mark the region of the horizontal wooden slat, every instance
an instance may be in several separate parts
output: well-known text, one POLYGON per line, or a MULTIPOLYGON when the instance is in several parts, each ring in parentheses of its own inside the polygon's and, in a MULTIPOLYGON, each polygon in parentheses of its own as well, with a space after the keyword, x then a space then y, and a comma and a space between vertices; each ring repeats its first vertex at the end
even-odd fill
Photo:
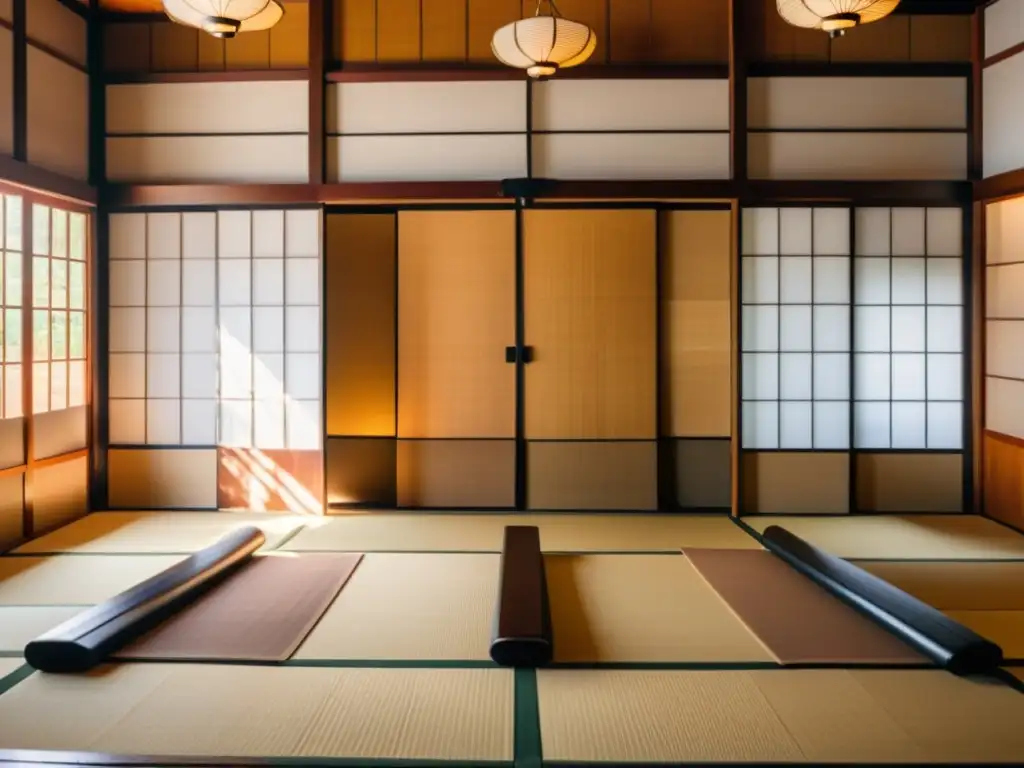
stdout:
POLYGON ((753 78, 748 81, 748 124, 750 128, 803 129, 957 128, 967 129, 967 78, 911 78, 907 77, 859 78, 800 77, 796 78, 753 78))
POLYGON ((304 135, 266 136, 205 136, 107 138, 107 178, 112 182, 177 184, 182 183, 305 183, 308 179, 308 137, 304 135))
POLYGON ((616 131, 647 130, 729 130, 729 86, 727 80, 633 79, 629 80, 555 80, 537 83, 533 89, 533 130, 553 131, 612 130, 616 131))
POLYGON ((276 133, 308 131, 308 84, 304 81, 272 81, 266 82, 194 83, 174 83, 115 85, 106 87, 106 128, 109 133, 145 134, 276 133))
POLYGON ((636 134, 620 133, 580 134, 560 133, 533 136, 533 175, 549 178, 607 180, 620 179, 643 180, 672 179, 712 179, 729 177, 729 135, 725 133, 636 134))
POLYGON ((839 132, 823 133, 799 132, 795 133, 761 133, 748 136, 749 174, 754 179, 820 179, 869 180, 904 180, 911 179, 948 180, 965 179, 967 175, 967 138, 965 133, 875 133, 839 132))
POLYGON ((345 83, 328 86, 327 117, 328 132, 338 134, 507 132, 523 132, 526 127, 526 92, 524 82, 479 82, 345 83))
POLYGON ((502 134, 498 135, 384 136, 353 136, 328 139, 328 172, 332 179, 344 182, 373 181, 483 181, 526 176, 526 135, 502 134))

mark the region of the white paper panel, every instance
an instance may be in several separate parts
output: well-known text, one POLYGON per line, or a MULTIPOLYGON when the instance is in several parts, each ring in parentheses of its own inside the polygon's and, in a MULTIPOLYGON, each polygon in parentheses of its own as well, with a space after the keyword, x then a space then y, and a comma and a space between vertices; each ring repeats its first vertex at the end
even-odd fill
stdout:
MULTIPOLYGON (((150 307, 147 311, 144 325, 146 336, 146 351, 160 353, 175 353, 180 351, 180 309, 176 307, 150 307)), ((113 325, 113 317, 111 317, 111 325, 113 325)))
POLYGON ((750 135, 748 141, 750 177, 760 179, 925 180, 950 180, 965 179, 967 172, 967 142, 965 134, 959 133, 763 133, 750 135))
POLYGON ((1024 382, 1013 380, 987 377, 986 382, 986 428, 1002 434, 1024 439, 1024 382))
POLYGON ((846 306, 819 306, 814 306, 813 319, 813 347, 816 352, 823 352, 850 351, 850 308, 846 306))
POLYGON ((808 306, 782 306, 779 310, 779 349, 788 352, 803 352, 810 351, 812 347, 812 308, 808 306))
POLYGON ((889 400, 891 395, 891 379, 890 358, 888 354, 857 354, 854 361, 855 389, 855 397, 859 400, 889 400))
POLYGON ((285 310, 285 349, 289 352, 320 352, 320 307, 309 307, 305 306, 295 307, 288 306, 285 310))
POLYGON ((926 296, 928 304, 963 304, 962 276, 963 260, 956 258, 929 258, 926 266, 927 270, 927 279, 926 296))
POLYGON ((265 404, 270 401, 282 400, 284 393, 285 369, 285 355, 281 353, 257 353, 254 358, 253 379, 253 389, 254 399, 265 404))
POLYGON ((285 416, 285 406, 282 400, 264 401, 258 400, 254 403, 253 416, 253 441, 255 447, 269 450, 287 448, 285 416))
POLYGON ((109 324, 109 346, 110 352, 146 352, 146 310, 142 308, 111 308, 109 324))
POLYGON ((151 260, 166 259, 181 259, 181 215, 177 213, 149 213, 147 217, 147 239, 146 252, 147 258, 151 260))
POLYGON ((195 399, 215 399, 217 395, 217 361, 216 354, 186 354, 181 357, 182 375, 181 397, 195 399))
POLYGON ((893 354, 891 358, 892 374, 892 400, 916 401, 925 400, 926 396, 926 357, 922 354, 893 354))
POLYGON ((810 400, 813 396, 813 359, 811 354, 791 353, 781 355, 779 376, 780 384, 779 400, 810 400))
POLYGON ((196 353, 215 352, 217 331, 215 308, 185 307, 182 311, 182 351, 186 353, 196 353))
POLYGON ((991 57, 1024 41, 1024 5, 1017 0, 998 0, 984 8, 985 40, 985 57, 991 57))
POLYGON ((218 265, 219 272, 218 287, 218 302, 221 307, 249 306, 252 302, 251 296, 252 286, 251 288, 252 260, 230 260, 224 259, 218 265))
POLYGON ((110 294, 109 299, 111 307, 126 306, 144 306, 146 302, 146 263, 140 260, 130 261, 112 261, 110 265, 110 294))
POLYGON ((304 135, 228 136, 108 137, 106 141, 108 179, 113 182, 128 183, 305 183, 308 179, 308 137, 304 135))
POLYGON ((253 352, 284 352, 284 307, 254 307, 253 312, 253 352))
POLYGON ((27 130, 28 158, 30 163, 75 179, 84 180, 88 178, 89 105, 88 76, 83 72, 31 46, 27 52, 28 79, 27 130))
POLYGON ((913 402, 894 402, 891 406, 892 449, 924 449, 927 445, 926 435, 927 427, 927 412, 925 403, 913 402))
POLYGON ((215 258, 217 246, 217 214, 212 212, 187 212, 182 215, 182 238, 183 242, 182 255, 183 259, 202 259, 206 260, 215 258))
POLYGON ((153 445, 168 444, 180 444, 181 440, 180 421, 180 401, 175 399, 163 399, 157 400, 151 399, 146 401, 146 416, 147 444, 153 445))
POLYGON ((779 258, 762 256, 760 257, 742 257, 742 264, 743 281, 742 286, 742 301, 746 304, 758 304, 777 303, 779 299, 780 276, 779 271, 779 258))
POLYGON ((854 409, 855 448, 861 448, 882 449, 890 447, 890 406, 888 402, 883 403, 873 402, 857 402, 854 409))
POLYGON ((779 398, 779 388, 780 376, 778 355, 762 353, 744 353, 743 358, 743 398, 749 400, 773 400, 779 398))
POLYGON ((327 131, 332 134, 500 132, 523 133, 526 129, 526 87, 524 81, 500 81, 401 82, 336 84, 327 86, 327 131))
POLYGON ((182 271, 182 305, 190 307, 213 307, 216 303, 216 288, 217 284, 216 263, 214 259, 183 260, 181 267, 182 271))
POLYGON ((181 404, 181 436, 183 445, 200 446, 214 446, 217 442, 216 432, 217 428, 217 405, 215 400, 184 400, 181 404))
POLYGON ((742 406, 742 440, 744 448, 753 449, 775 449, 779 447, 779 402, 744 402, 742 406))
POLYGON ((111 399, 109 405, 109 440, 111 445, 140 445, 146 443, 146 409, 144 400, 127 400, 111 399))
MULTIPOLYGON (((13 100, 13 66, 7 65, 0 68, 0 115, 4 115, 4 119, 0 119, 0 154, 10 155, 13 151, 13 100)), ((0 61, 13 62, 13 34, 6 28, 0 26, 0 61)))
POLYGON ((856 233, 855 254, 859 256, 888 256, 891 252, 891 208, 858 208, 855 213, 856 217, 856 233))
POLYGON ((289 259, 286 263, 284 286, 285 286, 285 302, 289 305, 307 305, 318 306, 320 302, 319 269, 319 260, 314 258, 289 259))
POLYGON ((64 6, 57 0, 34 0, 25 3, 27 12, 26 31, 28 39, 53 50, 84 66, 86 62, 87 50, 87 24, 85 19, 64 6))
POLYGON ((223 211, 218 213, 217 220, 217 255, 218 259, 240 258, 249 259, 252 254, 252 229, 253 215, 248 211, 223 211))
POLYGON ((813 448, 820 450, 844 450, 849 448, 849 438, 850 406, 848 402, 819 402, 813 403, 813 448))
POLYGON ((779 449, 800 449, 811 445, 813 441, 813 404, 809 402, 783 402, 779 404, 780 414, 779 449))
POLYGON ((598 79, 566 80, 553 79, 533 85, 533 129, 538 131, 641 130, 729 130, 729 85, 727 80, 699 79, 624 79, 602 80, 598 79))
POLYGON ((174 261, 149 261, 146 265, 147 291, 147 305, 152 306, 180 306, 180 297, 181 263, 174 261))
POLYGON ((780 210, 776 208, 744 208, 741 212, 741 247, 743 255, 775 255, 779 254, 780 222, 780 210))
POLYGON ((742 350, 747 351, 777 351, 779 343, 779 308, 775 306, 744 306, 742 310, 742 350))
POLYGON ((985 217, 986 227, 986 262, 990 264, 1024 261, 1024 196, 999 202, 987 204, 985 217))
POLYGON ((109 364, 109 395, 111 399, 124 398, 141 398, 145 396, 146 371, 146 359, 144 354, 111 354, 109 364))
POLYGON ((1016 319, 1024 318, 1024 262, 1021 263, 995 267, 986 268, 986 314, 987 318, 1016 319))
POLYGON ((786 255, 809 255, 813 253, 813 210, 809 208, 783 208, 778 210, 780 234, 780 253, 786 255))
POLYGON ((892 352, 924 352, 926 348, 926 314, 925 307, 892 307, 891 312, 891 328, 892 352))
POLYGON ((859 306, 854 308, 854 339, 856 352, 888 352, 891 348, 891 309, 887 306, 859 306))
POLYGON ((961 403, 943 402, 929 402, 927 406, 927 448, 933 450, 960 450, 963 446, 963 407, 961 403))
POLYGON ((730 175, 728 134, 565 134, 538 135, 533 137, 534 175, 550 178, 581 180, 609 180, 620 179, 643 180, 672 179, 727 179, 730 175))
POLYGON ((985 177, 1024 167, 1024 147, 1019 140, 1024 130, 1024 96, 1019 85, 1024 79, 1024 56, 1017 55, 983 69, 983 164, 985 177))
POLYGON ((918 207, 901 207, 891 209, 891 252, 893 256, 926 256, 927 238, 927 214, 926 209, 918 207))
POLYGON ((931 306, 927 308, 926 321, 927 325, 926 336, 927 351, 932 352, 959 353, 963 349, 962 341, 964 333, 962 311, 961 307, 939 306, 931 306))
POLYGON ((995 376, 1014 378, 1024 380, 1024 320, 987 321, 985 342, 986 354, 986 373, 995 376))
POLYGON ((122 84, 106 86, 106 128, 108 133, 163 134, 308 133, 308 83, 302 81, 236 82, 122 84))
POLYGON ((927 213, 927 254, 932 257, 947 256, 954 256, 959 257, 963 255, 962 225, 963 211, 958 208, 928 208, 927 213))
POLYGON ((147 218, 146 214, 136 214, 121 213, 109 215, 109 255, 111 260, 132 259, 146 259, 146 238, 147 218))
POLYGON ((181 357, 177 354, 146 354, 146 367, 147 385, 146 394, 148 398, 180 398, 181 366, 181 357))
POLYGON ((924 258, 914 258, 900 257, 890 260, 891 302, 895 305, 921 305, 925 303, 926 297, 926 263, 924 258))
POLYGON ((328 168, 333 181, 493 181, 526 176, 526 139, 524 135, 496 135, 366 136, 332 137, 327 140, 328 168))
POLYGON ((842 207, 826 207, 824 208, 815 208, 813 212, 813 246, 814 254, 818 256, 828 256, 849 255, 851 250, 850 235, 850 212, 848 208, 842 207))
POLYGON ((963 376, 962 357, 958 354, 928 354, 927 359, 927 392, 929 400, 936 401, 961 401, 963 397, 963 376))
POLYGON ((813 274, 812 257, 780 257, 780 274, 779 279, 781 287, 780 296, 780 302, 784 304, 809 304, 813 299, 813 274))
MULTIPOLYGON (((252 263, 252 301, 254 306, 279 306, 284 304, 284 258, 278 259, 255 259, 252 263)), ((231 262, 222 262, 226 264, 231 262)))
POLYGON ((247 399, 245 400, 224 400, 220 401, 219 438, 219 444, 226 447, 252 447, 253 439, 253 403, 247 399))
POLYGON ((846 353, 815 353, 813 363, 813 395, 815 400, 848 400, 850 396, 850 356, 846 353))
POLYGON ((319 353, 291 353, 286 356, 285 365, 285 394, 290 398, 297 400, 314 400, 319 398, 321 393, 321 374, 319 353))
POLYGON ((286 404, 287 448, 294 450, 316 450, 320 448, 322 431, 320 409, 320 404, 316 401, 302 401, 288 400, 286 404))
POLYGON ((967 128, 967 79, 962 77, 776 77, 748 79, 749 128, 796 129, 967 128))
POLYGON ((833 257, 815 257, 813 261, 813 279, 814 291, 813 295, 815 303, 830 304, 848 304, 850 300, 850 268, 849 257, 833 257))
POLYGON ((285 226, 284 210, 257 210, 252 212, 252 256, 256 258, 283 258, 284 254, 285 226))
POLYGON ((314 258, 319 259, 321 254, 321 237, 322 225, 320 209, 298 209, 285 211, 285 255, 289 258, 314 258))

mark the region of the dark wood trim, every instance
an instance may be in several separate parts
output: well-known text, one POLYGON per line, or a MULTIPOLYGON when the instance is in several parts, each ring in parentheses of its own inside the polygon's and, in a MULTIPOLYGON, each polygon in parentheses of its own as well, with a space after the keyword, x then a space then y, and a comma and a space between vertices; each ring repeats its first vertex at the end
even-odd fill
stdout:
POLYGON ((1012 445, 1019 448, 1024 448, 1024 439, 987 429, 984 432, 985 437, 1001 442, 1008 445, 1012 445))
POLYGON ((974 199, 983 202, 991 202, 1014 197, 1024 194, 1024 168, 1008 171, 974 182, 974 199))
POLYGON ((42 42, 27 38, 27 45, 55 59, 72 68, 84 73, 88 73, 88 69, 86 65, 74 59, 67 54, 42 42))
POLYGON ((37 167, 10 157, 0 155, 0 179, 14 186, 89 205, 95 204, 97 197, 96 190, 86 182, 69 178, 49 170, 37 167))
POLYGON ((793 61, 780 61, 778 62, 750 62, 748 66, 748 76, 754 77, 970 77, 972 68, 970 62, 863 62, 793 61))
POLYGON ((970 366, 971 398, 970 402, 973 450, 970 470, 972 481, 972 511, 984 514, 984 442, 986 411, 985 373, 987 354, 986 341, 986 299, 985 295, 986 277, 985 271, 986 255, 986 204, 975 201, 971 209, 972 217, 970 262, 969 266, 971 314, 970 339, 972 353, 968 361, 970 366))
MULTIPOLYGON (((983 67, 989 67, 1011 58, 1024 51, 1024 40, 1004 50, 989 57, 983 59, 983 67)), ((978 15, 984 15, 984 11, 978 10, 978 15)), ((982 48, 982 56, 984 56, 984 48, 982 48)))
MULTIPOLYGON (((739 181, 723 180, 615 181, 553 181, 538 199, 554 200, 565 199, 594 200, 625 199, 669 200, 723 200, 740 199, 744 205, 807 201, 884 205, 964 205, 972 200, 971 182, 941 181, 739 181)), ((445 182, 377 182, 355 183, 254 185, 106 185, 100 189, 101 205, 117 208, 154 207, 184 207, 264 205, 314 205, 352 202, 414 200, 424 201, 510 199, 502 190, 502 182, 449 181, 445 182)))
POLYGON ((747 77, 748 66, 745 42, 750 30, 750 0, 729 0, 728 18, 729 22, 729 81, 730 103, 730 174, 733 179, 743 182, 747 177, 748 120, 747 77))
POLYGON ((908 0, 899 5, 894 11, 894 15, 968 15, 973 12, 979 0, 908 0))
MULTIPOLYGON (((27 50, 27 36, 26 32, 27 20, 27 0, 13 0, 12 28, 13 34, 12 93, 13 129, 13 158, 17 161, 26 162, 28 157, 27 134, 27 103, 28 99, 27 50)), ((0 164, 0 177, 9 178, 0 164)))
POLYGON ((333 0, 309 0, 309 40, 308 45, 309 67, 306 75, 309 85, 309 116, 308 137, 309 159, 309 176, 308 180, 310 184, 323 184, 326 180, 325 174, 326 116, 325 104, 326 100, 326 59, 329 54, 332 37, 333 0))
MULTIPOLYGON (((515 80, 525 79, 523 72, 514 68, 473 65, 456 62, 447 64, 431 63, 425 65, 349 64, 343 66, 334 61, 326 73, 326 79, 330 82, 407 82, 440 81, 515 80)), ((586 65, 559 72, 559 79, 725 79, 729 77, 729 65, 725 63, 683 65, 586 65)))
POLYGON ((106 85, 129 84, 168 83, 242 82, 264 81, 304 81, 310 78, 310 69, 261 69, 255 70, 184 72, 149 72, 115 73, 108 74, 105 78, 106 85))
POLYGON ((730 511, 733 518, 738 518, 743 514, 742 483, 742 371, 741 326, 742 315, 741 222, 742 210, 737 200, 731 202, 731 229, 732 233, 730 269, 730 310, 731 320, 730 337, 731 369, 730 384, 731 398, 730 483, 730 511))
POLYGON ((105 24, 130 23, 173 23, 164 13, 158 12, 145 12, 141 13, 109 10, 100 8, 97 13, 100 23, 105 24))
POLYGON ((980 8, 973 15, 971 21, 971 77, 969 84, 968 136, 969 142, 969 178, 976 180, 984 178, 983 159, 983 65, 985 38, 984 13, 980 8))

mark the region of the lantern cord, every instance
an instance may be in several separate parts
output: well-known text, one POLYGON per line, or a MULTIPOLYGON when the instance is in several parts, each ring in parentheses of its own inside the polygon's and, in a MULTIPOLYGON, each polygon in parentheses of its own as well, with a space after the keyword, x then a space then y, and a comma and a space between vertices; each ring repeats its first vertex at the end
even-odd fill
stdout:
POLYGON ((555 2, 555 0, 537 0, 537 4, 535 13, 535 17, 542 16, 541 11, 542 5, 546 2, 550 9, 549 16, 562 18, 562 15, 555 2))

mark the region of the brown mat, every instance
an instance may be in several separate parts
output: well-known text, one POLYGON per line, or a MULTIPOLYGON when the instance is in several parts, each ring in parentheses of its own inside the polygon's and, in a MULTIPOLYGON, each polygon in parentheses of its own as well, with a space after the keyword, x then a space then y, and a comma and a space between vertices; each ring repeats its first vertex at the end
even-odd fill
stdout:
POLYGON ((782 664, 817 663, 926 664, 926 660, 908 646, 826 592, 771 553, 762 551, 694 549, 684 551, 692 564, 753 633, 765 644, 782 664))
POLYGON ((121 659, 186 660, 284 661, 290 657, 324 614, 363 558, 358 554, 297 554, 276 553, 257 557, 218 586, 138 640, 115 655, 121 659))

